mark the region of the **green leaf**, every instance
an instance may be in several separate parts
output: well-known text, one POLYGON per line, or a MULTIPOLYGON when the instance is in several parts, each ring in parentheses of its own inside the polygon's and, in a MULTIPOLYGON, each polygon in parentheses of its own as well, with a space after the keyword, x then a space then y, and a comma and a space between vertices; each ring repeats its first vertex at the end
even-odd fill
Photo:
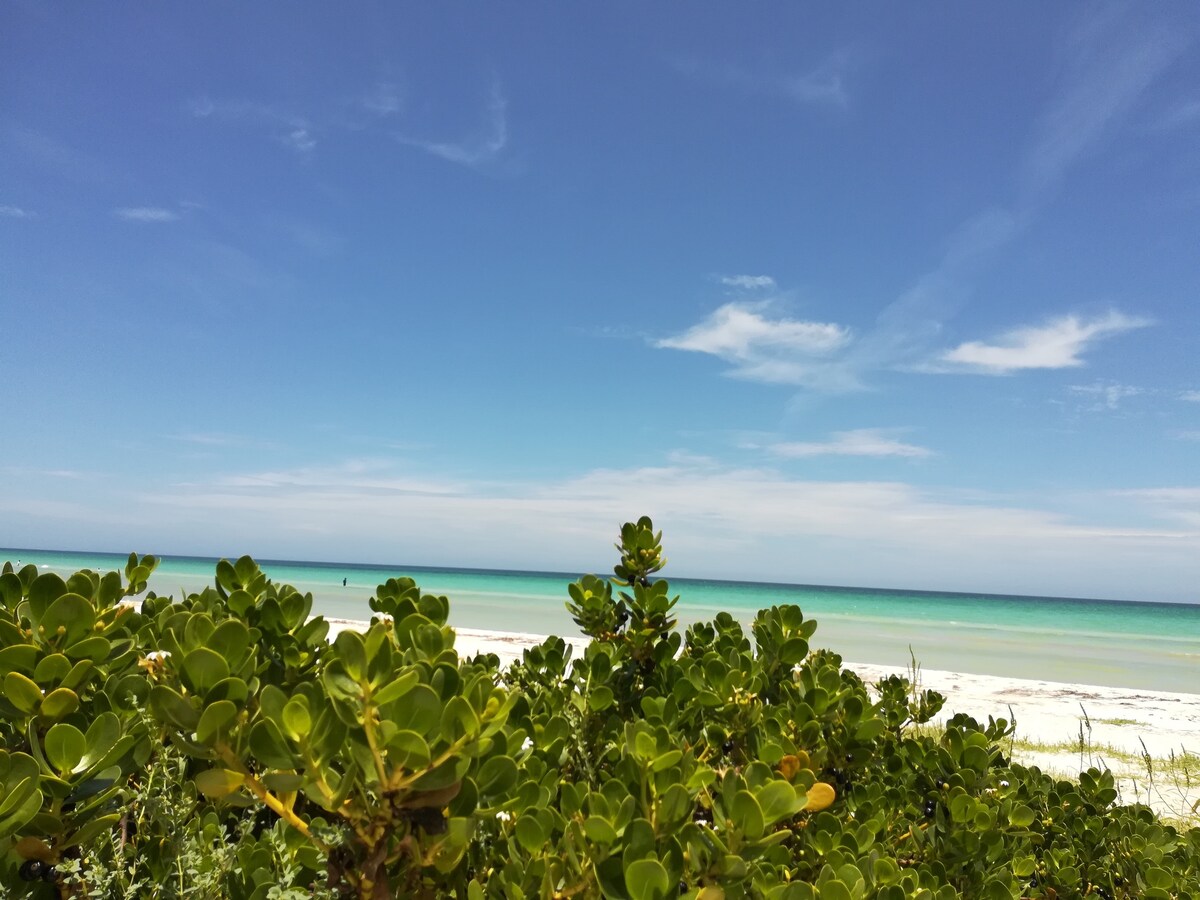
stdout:
POLYGON ((103 636, 93 634, 66 646, 64 652, 67 657, 77 660, 89 660, 95 662, 101 662, 109 658, 112 646, 111 642, 103 636))
POLYGON ((668 896, 671 886, 670 879, 666 869, 657 859, 641 859, 628 864, 625 869, 625 885, 632 900, 663 900, 668 896))
POLYGON ((535 854, 542 850, 546 843, 547 835, 538 821, 533 814, 520 815, 517 820, 515 829, 518 842, 529 854, 535 854))
POLYGON ((0 677, 11 671, 16 671, 29 675, 33 674, 41 651, 36 645, 26 644, 16 644, 0 648, 0 677))
POLYGON ((224 658, 207 647, 197 647, 184 656, 182 665, 183 675, 190 690, 202 694, 230 675, 229 667, 224 658))
POLYGON ((58 646, 66 647, 77 642, 90 634, 96 620, 95 610, 90 602, 78 594, 66 593, 54 600, 41 618, 39 631, 44 630, 45 640, 55 640, 58 646))
POLYGON ((1027 806, 1022 804, 1017 806, 1012 809, 1009 815, 1009 821, 1014 827, 1021 828, 1027 828, 1035 821, 1035 814, 1034 810, 1027 806))
POLYGON ((27 597, 30 607, 31 618, 35 623, 39 623, 47 610, 52 603, 67 592, 66 584, 61 577, 54 573, 44 573, 37 576, 29 586, 27 597))
POLYGON ((606 818, 599 816, 591 816, 583 821, 583 829, 588 839, 596 843, 607 846, 617 841, 618 836, 613 826, 606 818))
POLYGON ((389 737, 386 745, 389 759, 396 764, 412 771, 416 771, 428 767, 431 760, 430 748, 424 738, 419 734, 410 730, 398 730, 389 737))
POLYGON ((479 769, 475 778, 480 796, 499 796, 505 794, 516 782, 518 775, 517 764, 510 756, 496 756, 487 760, 479 769))
POLYGON ((114 712, 105 712, 98 715, 89 726, 85 736, 87 749, 80 764, 82 769, 91 768, 109 752, 121 737, 121 727, 120 720, 114 712))
POLYGON ((57 723, 50 728, 43 741, 43 749, 48 762, 59 772, 63 774, 71 772, 81 761, 87 748, 85 736, 77 727, 66 723, 57 723))
POLYGON ((388 683, 374 692, 372 699, 374 703, 380 706, 384 706, 402 697, 418 683, 420 676, 416 669, 412 668, 395 677, 388 683))
POLYGON ((49 720, 58 720, 66 717, 78 709, 80 702, 78 695, 72 690, 60 687, 49 694, 41 701, 40 715, 49 720))
POLYGON ((18 672, 10 672, 5 676, 3 685, 5 696, 20 711, 29 714, 35 713, 41 705, 43 697, 42 692, 32 680, 18 672))
POLYGON ((796 665, 803 661, 808 651, 808 642, 802 638, 794 637, 783 642, 778 651, 779 660, 786 665, 796 665))
POLYGON ((264 774, 261 779, 262 783, 270 790, 277 793, 297 791, 302 787, 304 779, 301 775, 293 772, 278 772, 264 774))
POLYGON ((651 771, 656 772, 660 772, 677 764, 682 759, 682 751, 675 749, 664 753, 654 758, 650 765, 651 771))
POLYGON ((831 880, 821 885, 818 896, 822 900, 854 900, 854 897, 848 886, 843 882, 839 880, 831 880))
POLYGON ((366 681, 368 676, 368 666, 364 642, 362 636, 356 632, 349 630, 345 630, 338 634, 334 642, 334 647, 348 674, 355 681, 361 683, 366 681))
POLYGON ((307 736, 312 729, 313 723, 313 718, 307 702, 301 694, 291 698, 285 705, 281 713, 282 724, 289 734, 287 735, 295 740, 300 740, 307 736))
POLYGON ((790 817, 798 812, 803 805, 798 796, 795 788, 789 783, 785 781, 777 780, 766 785, 756 793, 756 798, 761 808, 764 819, 767 824, 773 824, 782 819, 790 817))
POLYGON ((198 773, 194 779, 196 787, 202 794, 211 798, 217 799, 227 796, 235 791, 244 784, 245 778, 242 774, 223 768, 213 768, 198 773))
POLYGON ((18 829, 30 822, 41 810, 44 800, 43 793, 38 789, 39 779, 36 774, 26 776, 18 781, 7 794, 0 798, 0 839, 9 836, 18 829))
POLYGON ((295 763, 293 753, 276 724, 268 719, 260 719, 250 731, 249 743, 252 753, 262 764, 270 768, 292 768, 295 763))
POLYGON ((249 693, 249 687, 243 679, 232 676, 216 683, 206 693, 206 698, 211 702, 222 700, 229 700, 237 704, 242 704, 247 700, 249 693))
POLYGON ((416 686, 392 707, 397 711, 396 720, 419 734, 428 735, 440 724, 442 712, 442 704, 440 699, 429 685, 421 684, 416 686))
POLYGON ((613 690, 606 685, 599 685, 591 688, 587 696, 587 703, 590 709, 594 712, 598 712, 608 708, 613 704, 615 700, 613 690))
POLYGON ((752 840, 761 837, 765 829, 765 820, 762 810, 754 796, 746 790, 740 790, 734 797, 731 810, 731 816, 740 831, 748 838, 752 840))
POLYGON ((465 698, 460 695, 456 695, 451 697, 444 707, 442 715, 442 734, 447 740, 452 742, 463 736, 472 736, 478 733, 480 725, 477 715, 465 698))
POLYGON ((169 724, 188 732, 193 731, 198 724, 200 713, 179 693, 167 685, 157 684, 151 690, 149 696, 150 709, 159 721, 169 724))
POLYGON ((90 818, 69 838, 69 843, 75 846, 86 846, 106 831, 111 832, 114 827, 121 819, 121 813, 111 813, 106 815, 90 818))
POLYGON ((1015 856, 1012 861, 1012 871, 1014 875, 1019 878, 1024 878, 1032 875, 1036 868, 1036 859, 1031 855, 1022 855, 1020 856, 1015 856))
POLYGON ((251 636, 249 630, 243 622, 238 619, 230 618, 220 623, 208 637, 205 642, 206 646, 215 652, 235 668, 244 660, 248 650, 251 636))
POLYGON ((207 705, 203 710, 196 728, 196 739, 203 744, 213 744, 220 736, 222 731, 238 717, 238 707, 231 700, 220 700, 207 705))
POLYGON ((60 687, 76 690, 81 686, 87 677, 95 668, 95 663, 89 659, 82 659, 75 663, 66 675, 61 682, 60 687))

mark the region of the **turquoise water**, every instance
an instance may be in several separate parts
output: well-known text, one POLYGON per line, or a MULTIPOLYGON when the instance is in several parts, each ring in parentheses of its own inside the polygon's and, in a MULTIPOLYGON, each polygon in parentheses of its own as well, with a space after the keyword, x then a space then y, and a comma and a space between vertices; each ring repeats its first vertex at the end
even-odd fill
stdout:
MULTIPOLYGON (((855 588, 670 579, 681 598, 677 611, 682 624, 710 618, 722 608, 747 623, 758 609, 774 604, 795 603, 820 624, 813 645, 829 647, 854 662, 907 666, 911 652, 925 668, 1071 682, 1187 692, 1200 691, 1200 605, 936 593, 855 588)), ((365 619, 371 614, 367 601, 375 586, 388 578, 409 575, 425 590, 451 598, 451 624, 471 628, 577 635, 577 629, 565 611, 566 585, 577 576, 564 574, 274 561, 259 561, 270 577, 314 594, 314 612, 334 617, 365 619)), ((186 557, 164 557, 149 586, 162 595, 194 590, 212 582, 215 560, 186 557)), ((0 549, 0 558, 29 563, 66 575, 81 568, 122 569, 126 558, 119 555, 0 549)))

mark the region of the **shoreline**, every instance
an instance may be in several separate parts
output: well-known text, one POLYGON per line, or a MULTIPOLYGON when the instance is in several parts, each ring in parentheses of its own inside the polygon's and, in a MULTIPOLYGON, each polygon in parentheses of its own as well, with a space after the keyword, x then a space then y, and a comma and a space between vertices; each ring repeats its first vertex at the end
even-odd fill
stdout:
MULTIPOLYGON (((1161 814, 1182 818, 1196 815, 1192 805, 1200 803, 1200 693, 1183 693, 955 672, 918 667, 916 683, 920 690, 932 689, 946 697, 946 704, 933 722, 939 725, 961 712, 985 723, 988 717, 1009 719, 1017 724, 1009 749, 1013 762, 1038 768, 1070 780, 1089 767, 1109 768, 1117 780, 1120 803, 1145 802, 1161 814)), ((456 627, 456 648, 461 656, 495 652, 503 666, 520 659, 523 650, 545 641, 546 635, 456 627)), ((890 675, 913 676, 911 668, 844 661, 843 665, 871 685, 890 675)), ((330 617, 330 639, 341 629, 367 627, 365 621, 330 617)), ((582 637, 564 638, 578 656, 589 641, 582 637)))

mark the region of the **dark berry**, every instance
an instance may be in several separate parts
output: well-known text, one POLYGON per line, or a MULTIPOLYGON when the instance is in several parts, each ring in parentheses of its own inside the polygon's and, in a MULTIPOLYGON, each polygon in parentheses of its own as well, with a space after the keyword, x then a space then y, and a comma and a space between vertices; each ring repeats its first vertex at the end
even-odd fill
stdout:
POLYGON ((19 876, 23 881, 32 882, 39 879, 45 866, 45 864, 39 860, 26 860, 19 868, 18 872, 19 876))
POLYGON ((735 744, 732 738, 730 738, 723 743, 722 748, 723 753, 728 754, 732 753, 734 749, 735 744))

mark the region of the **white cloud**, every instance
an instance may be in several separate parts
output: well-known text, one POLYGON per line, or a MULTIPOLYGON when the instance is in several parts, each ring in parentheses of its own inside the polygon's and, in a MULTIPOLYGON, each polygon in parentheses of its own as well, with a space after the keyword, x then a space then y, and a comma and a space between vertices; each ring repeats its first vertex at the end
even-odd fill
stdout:
POLYGON ((292 114, 268 105, 242 100, 232 100, 216 101, 206 97, 192 101, 190 107, 194 118, 247 122, 267 127, 273 130, 275 139, 280 145, 300 154, 309 153, 317 147, 312 125, 305 117, 292 114))
POLYGON ((1089 411, 1110 411, 1118 409, 1122 401, 1127 398, 1144 394, 1145 390, 1138 387, 1111 382, 1098 381, 1090 385, 1073 385, 1067 387, 1071 393, 1091 401, 1085 408, 1089 411))
POLYGON ((31 214, 19 207, 11 205, 0 205, 0 217, 17 218, 27 218, 31 214))
POLYGON ((312 151, 316 146, 316 141, 312 136, 308 128, 302 127, 297 127, 280 136, 280 142, 285 146, 299 153, 306 153, 312 151))
POLYGON ((1200 441, 1200 430, 1177 430, 1169 433, 1170 437, 1177 440, 1190 441, 1200 441))
POLYGON ((764 275, 736 275, 734 276, 724 276, 720 278, 720 282, 727 286, 748 290, 765 289, 773 289, 777 286, 774 278, 764 275))
POLYGON ((372 92, 361 98, 360 105, 369 112, 382 117, 391 115, 399 111, 403 105, 403 93, 399 86, 392 82, 379 82, 372 92))
POLYGON ((397 136, 397 140, 406 145, 416 147, 448 161, 472 167, 488 162, 498 156, 508 143, 507 102, 498 83, 493 83, 487 108, 484 134, 457 143, 439 142, 397 136))
POLYGON ((727 303, 714 311, 708 318, 677 337, 660 340, 656 346, 667 348, 709 353, 723 358, 746 359, 762 348, 781 348, 807 353, 824 353, 844 345, 850 337, 848 331, 839 325, 781 318, 772 320, 760 314, 761 304, 735 303, 727 303))
POLYGON ((547 558, 567 572, 606 569, 606 552, 618 523, 646 513, 665 531, 674 574, 815 583, 856 584, 1085 596, 1176 597, 1194 589, 1195 560, 1200 552, 1200 520, 1194 522, 1200 490, 1098 494, 1087 500, 1093 518, 1081 521, 1063 510, 1074 501, 1042 494, 1038 505, 885 481, 813 481, 790 478, 769 468, 737 468, 679 456, 671 465, 597 470, 547 483, 484 483, 415 476, 381 462, 233 474, 204 482, 133 491, 126 506, 138 516, 133 538, 153 532, 165 541, 183 529, 218 537, 223 550, 289 558, 393 559, 424 564, 543 568, 547 558))
POLYGON ((1191 390, 1181 393, 1180 398, 1183 401, 1200 403, 1200 390, 1191 390))
POLYGON ((1148 320, 1112 311, 1105 316, 1090 320, 1071 315, 1054 319, 1041 326, 1026 326, 1003 334, 993 342, 970 341, 944 353, 940 361, 953 367, 948 371, 965 370, 988 374, 1003 375, 1022 370, 1071 368, 1084 365, 1080 355, 1096 341, 1130 330, 1150 325, 1148 320))
POLYGON ((1180 524, 1187 528, 1200 531, 1200 487, 1169 487, 1165 488, 1137 489, 1115 492, 1120 495, 1132 498, 1148 505, 1162 517, 1180 524))
POLYGON ((823 442, 785 442, 772 444, 767 449, 774 455, 786 458, 805 458, 828 455, 845 456, 923 458, 932 456, 932 451, 927 448, 903 442, 889 436, 889 429, 855 429, 850 431, 834 432, 831 440, 823 442))
POLYGON ((787 384, 808 384, 820 377, 820 360, 848 344, 851 338, 850 330, 837 324, 782 318, 768 318, 764 313, 769 304, 759 303, 732 302, 719 307, 704 320, 678 335, 655 341, 655 347, 711 354, 733 364, 731 375, 751 380, 787 384))
POLYGON ((113 215, 122 220, 143 223, 161 223, 172 222, 178 219, 179 215, 172 210, 156 207, 127 207, 113 209, 113 215))

